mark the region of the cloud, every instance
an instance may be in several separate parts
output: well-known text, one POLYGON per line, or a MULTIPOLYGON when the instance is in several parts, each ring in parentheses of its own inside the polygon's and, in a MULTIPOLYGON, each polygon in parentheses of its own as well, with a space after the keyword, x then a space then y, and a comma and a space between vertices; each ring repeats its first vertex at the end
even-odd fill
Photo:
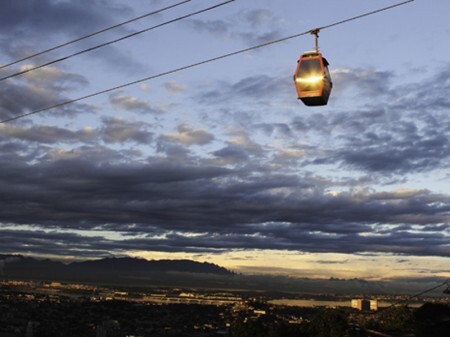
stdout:
POLYGON ((333 95, 340 95, 342 91, 351 89, 358 95, 363 95, 373 97, 378 97, 384 95, 391 95, 394 93, 390 91, 390 86, 394 78, 393 74, 387 71, 382 71, 374 69, 358 69, 343 68, 339 69, 332 69, 331 74, 333 81, 333 95))
POLYGON ((235 83, 229 83, 221 81, 207 91, 203 92, 196 97, 199 103, 217 105, 215 104, 229 102, 231 97, 233 98, 233 102, 239 102, 243 100, 252 100, 258 104, 265 105, 270 98, 279 95, 284 97, 290 84, 285 81, 285 78, 279 77, 273 77, 266 75, 257 75, 244 78, 235 83))
POLYGON ((329 265, 338 264, 347 264, 349 260, 347 260, 349 259, 340 261, 330 260, 314 260, 314 263, 321 264, 329 265))
POLYGON ((249 157, 248 153, 244 150, 238 147, 233 145, 230 145, 226 147, 221 149, 214 152, 214 154, 220 164, 224 165, 231 164, 236 164, 242 162, 246 162, 249 158, 249 157))
MULTIPOLYGON (((84 77, 71 73, 65 72, 56 68, 51 67, 44 69, 40 69, 35 72, 32 72, 23 77, 22 81, 5 81, 0 91, 0 118, 5 119, 46 108, 69 100, 65 94, 77 88, 81 85, 86 85, 87 81, 84 77)), ((57 109, 50 109, 40 114, 50 113, 56 116, 74 116, 80 113, 85 113, 95 111, 94 107, 81 103, 75 103, 68 106, 62 106, 57 109)))
MULTIPOLYGON (((364 103, 352 109, 335 108, 331 114, 319 113, 294 117, 289 126, 293 139, 301 135, 310 141, 308 155, 303 163, 305 165, 336 165, 343 169, 349 169, 355 172, 365 172, 386 178, 410 174, 437 171, 448 166, 450 159, 450 143, 446 135, 450 129, 450 123, 445 102, 448 99, 442 96, 443 91, 450 90, 447 84, 436 86, 434 73, 419 84, 395 84, 390 80, 396 76, 385 74, 368 79, 364 76, 354 75, 365 72, 349 70, 347 74, 354 74, 346 79, 346 86, 353 88, 357 93, 365 91, 368 98, 359 100, 364 103), (422 87, 432 88, 429 95, 422 95, 422 87), (382 99, 383 105, 376 103, 378 99, 382 99), (435 95, 437 99, 429 99, 435 95), (332 139, 332 143, 327 142, 332 139)), ((264 126, 265 131, 271 131, 270 127, 264 126)), ((372 70, 373 74, 379 73, 372 70)))
MULTIPOLYGON (((448 256, 450 196, 434 187, 404 190, 409 183, 422 185, 427 176, 440 176, 433 183, 445 178, 450 156, 448 134, 450 127, 449 107, 450 67, 447 63, 435 74, 410 82, 395 73, 375 68, 345 68, 333 70, 334 87, 330 106, 317 110, 302 110, 296 104, 291 72, 275 72, 269 67, 257 74, 254 69, 237 78, 219 75, 192 86, 187 82, 166 81, 162 91, 170 94, 176 114, 143 98, 123 91, 107 96, 110 104, 124 118, 106 117, 47 120, 27 120, 0 126, 0 159, 1 173, 0 245, 5 252, 28 252, 90 256, 126 252, 132 250, 178 252, 221 252, 239 249, 278 249, 298 252, 448 256), (185 113, 189 110, 189 123, 181 120, 185 113), (424 96, 423 87, 430 88, 424 96)), ((48 43, 99 27, 122 15, 115 6, 103 1, 68 2, 44 0, 33 15, 25 13, 36 4, 29 1, 10 3, 1 14, 3 31, 0 46, 5 56, 22 55, 30 51, 37 36, 49 36, 48 43), (68 11, 84 20, 62 22, 68 11), (37 23, 49 12, 49 22, 37 23), (4 13, 15 14, 14 21, 4 13)), ((49 67, 5 83, 0 90, 0 117, 6 118, 58 103, 90 84, 85 77, 58 67, 49 67)), ((230 40, 225 42, 252 44, 276 38, 283 28, 274 14, 264 8, 217 20, 191 20, 188 24, 198 32, 230 40)), ((90 105, 73 104, 49 113, 67 117, 101 110, 90 105)), ((124 63, 115 49, 103 51, 118 63, 124 63)), ((322 258, 320 264, 345 263, 322 258)))
POLYGON ((222 165, 245 163, 251 158, 255 158, 262 157, 264 154, 263 147, 256 142, 251 139, 248 133, 243 130, 237 130, 227 142, 226 146, 214 152, 213 154, 216 158, 215 157, 216 161, 222 165))
MULTIPOLYGON (((68 253, 84 248, 83 254, 105 254, 136 249, 173 252, 218 252, 239 249, 277 249, 308 252, 362 253, 384 253, 425 256, 450 256, 448 245, 450 196, 425 190, 399 189, 379 192, 371 188, 352 188, 373 182, 372 174, 380 172, 396 179, 404 179, 403 175, 427 169, 435 170, 446 163, 448 142, 444 136, 448 131, 449 119, 441 114, 441 103, 423 109, 414 104, 399 115, 396 101, 381 108, 371 109, 371 105, 352 111, 338 109, 331 115, 320 113, 308 114, 272 123, 267 121, 250 124, 255 127, 224 127, 220 130, 227 136, 180 122, 174 132, 160 134, 149 124, 114 118, 103 118, 97 127, 71 130, 66 128, 41 125, 5 125, 0 130, 0 148, 2 203, 0 222, 4 224, 33 225, 28 236, 10 230, 4 234, 9 240, 4 249, 8 251, 32 243, 38 252, 54 253, 49 230, 103 230, 124 234, 121 240, 104 237, 82 241, 83 235, 62 237, 68 253), (345 171, 342 177, 327 177, 310 173, 317 165, 335 165, 352 169, 361 175, 355 177, 345 171), (155 153, 150 155, 121 145, 130 141, 143 145, 156 144, 155 153), (211 152, 197 155, 188 148, 194 145, 211 145, 211 152), (266 145, 260 141, 260 135, 281 141, 284 146, 266 145), (43 231, 40 243, 30 237, 38 230, 43 231), (93 138, 101 139, 105 144, 92 143, 93 138), (62 147, 63 142, 81 144, 62 147), (32 142, 36 144, 34 148, 24 145, 32 142), (323 142, 328 137, 334 141, 323 142)), ((227 90, 244 97, 253 95, 255 82, 253 78, 223 86, 227 90)), ((266 85, 257 83, 258 90, 266 85)))
POLYGON ((306 149, 302 147, 293 147, 289 148, 284 148, 280 150, 276 153, 274 155, 274 161, 281 163, 285 163, 291 161, 295 161, 305 156, 306 154, 306 149))
MULTIPOLYGON (((95 248, 96 244, 102 245, 102 239, 106 243, 110 241, 100 236, 86 236, 70 233, 59 233, 55 231, 45 231, 37 229, 23 230, 13 230, 0 228, 1 237, 0 242, 3 252, 12 254, 17 253, 18 247, 23 246, 27 247, 32 251, 34 255, 52 256, 58 256, 73 257, 77 259, 87 258, 95 256, 100 257, 106 257, 111 255, 106 251, 105 247, 95 248)), ((28 253, 28 251, 21 251, 22 254, 28 253)))
POLYGON ((262 130, 267 136, 279 135, 292 137, 292 130, 290 125, 286 123, 270 123, 272 124, 266 123, 262 123, 256 125, 257 128, 262 130))
POLYGON ((149 131, 150 125, 140 122, 129 122, 119 118, 112 118, 106 117, 102 119, 102 125, 97 128, 89 127, 85 127, 77 130, 73 130, 56 126, 39 125, 35 124, 31 125, 0 124, 0 136, 2 136, 10 141, 14 140, 40 144, 59 144, 63 143, 68 144, 94 144, 100 139, 107 143, 121 143, 130 141, 142 144, 148 144, 152 142, 153 138, 153 133, 149 131))
MULTIPOLYGON (((205 252, 238 249, 281 249, 311 252, 338 252, 342 253, 385 252, 401 254, 450 256, 447 244, 449 232, 447 223, 450 201, 448 196, 435 194, 424 190, 413 191, 379 192, 364 190, 330 195, 325 192, 326 182, 309 176, 259 173, 254 169, 226 169, 216 166, 199 166, 176 163, 156 157, 143 164, 124 164, 120 153, 103 148, 83 147, 73 156, 54 156, 31 165, 19 157, 7 163, 2 160, 2 208, 0 212, 0 222, 36 226, 36 228, 75 230, 101 229, 116 232, 141 234, 140 238, 117 240, 102 239, 83 244, 85 248, 97 252, 125 251, 132 247, 147 250, 205 252)), ((7 234, 14 237, 16 249, 28 241, 18 232, 7 234)), ((249 139, 236 137, 234 145, 248 146, 249 139)), ((74 238, 71 247, 80 247, 79 238, 74 238)), ((44 240, 41 248, 45 250, 44 240)))
POLYGON ((109 101, 111 105, 118 109, 122 109, 126 111, 138 113, 160 114, 165 112, 163 109, 152 107, 149 103, 142 101, 135 97, 127 95, 120 93, 116 93, 109 96, 109 101))
MULTIPOLYGON (((112 23, 111 18, 126 14, 131 15, 131 10, 125 6, 116 5, 111 3, 98 0, 93 1, 83 0, 76 2, 49 0, 43 0, 38 3, 32 0, 25 0, 20 2, 12 1, 5 3, 0 14, 0 26, 2 33, 6 36, 15 36, 16 40, 3 40, 11 48, 7 54, 14 58, 26 56, 31 51, 26 49, 34 39, 41 37, 43 33, 49 41, 61 35, 67 35, 71 37, 78 37, 83 35, 105 27, 112 23), (66 20, 69 16, 72 20, 66 20)), ((3 49, 8 52, 8 47, 3 49)))
POLYGON ((181 123, 177 128, 177 133, 168 133, 161 136, 161 140, 177 143, 183 144, 188 146, 195 145, 205 145, 211 143, 214 139, 214 135, 204 130, 198 129, 193 129, 190 125, 186 123, 181 123))
POLYGON ((130 14, 130 10, 123 6, 119 6, 99 0, 93 1, 85 0, 81 0, 75 3, 66 1, 42 0, 37 3, 32 0, 25 0, 20 2, 12 1, 4 4, 0 17, 0 26, 3 32, 9 33, 26 31, 32 33, 44 32, 51 33, 57 31, 63 27, 65 31, 69 31, 78 35, 82 33, 105 25, 110 22, 110 17, 119 15, 125 12, 130 14), (72 20, 67 20, 68 16, 72 20))
MULTIPOLYGON (((72 73, 69 73, 55 67, 51 66, 46 67, 42 68, 26 73, 22 76, 26 78, 28 83, 34 87, 38 88, 44 87, 54 91, 69 91, 80 88, 81 86, 85 86, 89 83, 83 76, 72 73)), ((26 65, 20 66, 19 71, 25 71, 33 67, 33 65, 30 64, 26 65)))
POLYGON ((267 9, 254 9, 256 10, 247 11, 234 15, 233 17, 226 20, 222 19, 212 20, 203 20, 197 19, 188 21, 189 26, 196 31, 202 33, 207 33, 222 39, 235 39, 244 41, 247 45, 254 45, 264 43, 279 38, 281 35, 281 31, 276 28, 284 22, 280 17, 275 17, 271 11, 267 9), (246 27, 238 31, 235 27, 246 27))
POLYGON ((250 24, 254 27, 256 27, 264 24, 269 22, 273 18, 272 13, 270 10, 264 9, 258 9, 250 11, 249 12, 245 14, 246 18, 250 24))
POLYGON ((206 32, 211 33, 217 36, 222 38, 230 36, 230 32, 231 24, 226 22, 222 20, 211 20, 207 21, 199 20, 190 20, 189 23, 192 28, 197 31, 202 32, 206 32))
POLYGON ((173 81, 170 81, 165 83, 165 87, 170 94, 173 95, 177 95, 183 92, 187 89, 187 85, 173 81))
POLYGON ((431 111, 415 118, 407 118, 403 116, 399 119, 387 113, 367 117, 367 122, 363 122, 364 116, 353 116, 353 125, 348 125, 347 129, 354 129, 355 133, 342 136, 343 145, 335 151, 335 158, 330 160, 342 159, 345 165, 373 172, 400 173, 435 170, 447 164, 450 154, 450 143, 445 135, 446 123, 436 126, 429 117, 433 115, 431 111))
MULTIPOLYGON (((129 19, 133 16, 133 10, 128 6, 100 0, 81 0, 76 2, 52 0, 42 0, 38 4, 32 0, 11 1, 3 7, 0 16, 0 50, 10 58, 5 63, 29 56, 55 46, 109 27, 120 22, 120 18, 129 19), (42 36, 46 36, 44 43, 42 36), (42 42, 36 45, 36 41, 42 42), (9 38, 14 35, 14 39, 9 38)), ((139 73, 139 69, 142 69, 142 64, 131 59, 122 49, 111 46, 107 46, 90 55, 101 60, 98 66, 103 66, 106 62, 109 67, 113 64, 115 69, 130 73, 139 73)), ((98 37, 94 37, 89 40, 83 41, 65 48, 63 57, 92 46, 93 41, 102 42, 98 37)), ((41 64, 54 60, 54 56, 49 59, 46 54, 30 59, 36 65, 41 64)), ((119 27, 114 32, 125 33, 127 28, 119 27)), ((58 66, 66 62, 58 62, 58 66)))
POLYGON ((123 119, 119 118, 109 118, 105 117, 102 121, 103 121, 103 125, 99 131, 99 134, 102 140, 107 143, 120 143, 128 141, 131 141, 142 144, 148 144, 152 142, 153 138, 153 133, 147 130, 149 126, 145 123, 139 122, 128 122, 123 119))
POLYGON ((34 125, 27 127, 10 124, 0 124, 0 135, 7 137, 10 139, 16 139, 29 142, 35 142, 43 144, 52 144, 60 142, 93 142, 95 139, 95 135, 90 128, 86 128, 75 132, 64 128, 39 125, 34 125))

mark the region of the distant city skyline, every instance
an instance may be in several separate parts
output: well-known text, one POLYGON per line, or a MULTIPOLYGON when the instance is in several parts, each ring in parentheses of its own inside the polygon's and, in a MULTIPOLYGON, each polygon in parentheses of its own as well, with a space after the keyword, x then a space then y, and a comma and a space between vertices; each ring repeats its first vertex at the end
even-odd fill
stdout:
MULTIPOLYGON (((450 71, 447 14, 450 10, 450 2, 417 0, 387 11, 320 31, 319 48, 330 63, 333 88, 327 107, 305 107, 297 98, 292 77, 300 54, 314 47, 314 37, 308 35, 182 71, 0 125, 0 254, 19 254, 63 260, 80 260, 111 256, 127 256, 151 259, 187 259, 210 262, 244 274, 280 274, 298 277, 388 279, 450 278, 450 97, 450 71)), ((147 77, 320 27, 401 2, 388 0, 374 1, 237 0, 213 10, 175 22, 100 49, 0 82, 0 119, 3 120, 147 77)), ((90 1, 25 0, 4 2, 0 16, 0 66, 103 28, 176 3, 168 0, 143 1, 90 1)), ((193 0, 172 9, 44 55, 0 69, 0 78, 217 4, 222 2, 193 0)))

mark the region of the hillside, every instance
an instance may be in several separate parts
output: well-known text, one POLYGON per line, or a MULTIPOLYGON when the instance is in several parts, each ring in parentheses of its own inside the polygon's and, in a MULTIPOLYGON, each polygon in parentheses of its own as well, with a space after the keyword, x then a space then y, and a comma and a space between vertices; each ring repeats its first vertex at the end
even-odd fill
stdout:
POLYGON ((120 258, 106 258, 65 264, 61 262, 47 259, 39 259, 17 255, 0 255, 0 276, 10 278, 45 280, 79 281, 110 282, 118 283, 129 282, 133 280, 141 282, 146 280, 165 279, 176 274, 188 277, 203 276, 230 276, 235 274, 224 268, 217 265, 205 262, 202 263, 189 260, 147 260, 139 258, 122 257, 120 258))

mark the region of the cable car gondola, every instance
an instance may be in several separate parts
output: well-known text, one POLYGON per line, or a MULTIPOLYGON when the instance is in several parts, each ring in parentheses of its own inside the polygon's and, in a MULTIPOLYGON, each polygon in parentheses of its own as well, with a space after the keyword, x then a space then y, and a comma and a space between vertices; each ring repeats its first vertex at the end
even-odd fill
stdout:
POLYGON ((329 63, 318 50, 318 30, 314 30, 310 32, 316 36, 316 50, 303 53, 298 61, 297 67, 294 76, 294 81, 298 97, 306 106, 322 106, 327 104, 332 87, 332 83, 330 74, 328 68, 329 63))

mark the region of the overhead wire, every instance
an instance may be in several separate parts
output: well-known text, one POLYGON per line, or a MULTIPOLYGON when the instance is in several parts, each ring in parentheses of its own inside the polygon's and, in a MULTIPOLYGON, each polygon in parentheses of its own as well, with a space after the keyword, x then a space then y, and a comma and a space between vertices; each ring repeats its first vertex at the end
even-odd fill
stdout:
POLYGON ((323 30, 329 28, 346 23, 352 21, 368 16, 372 15, 401 6, 411 2, 414 2, 414 0, 409 0, 389 6, 376 10, 359 15, 351 18, 336 22, 336 23, 331 24, 311 30, 312 31, 319 29, 319 30, 323 30))
POLYGON ((185 0, 175 4, 153 11, 139 16, 117 24, 104 28, 100 30, 80 37, 66 42, 33 54, 3 65, 0 65, 0 70, 35 57, 42 55, 47 53, 61 48, 89 38, 106 32, 120 27, 125 25, 142 19, 153 15, 158 14, 173 8, 177 7, 193 0, 185 0))
MULTIPOLYGON (((412 300, 421 296, 424 295, 444 286, 447 286, 447 290, 450 286, 450 280, 445 280, 437 285, 422 291, 416 294, 411 295, 406 298, 391 304, 385 307, 381 308, 377 311, 373 311, 368 314, 370 315, 377 315, 389 309, 406 303, 407 304, 412 300)), ((445 290, 444 293, 448 293, 445 290)))
POLYGON ((425 290, 418 293, 410 296, 403 300, 397 302, 391 305, 390 307, 396 306, 403 303, 408 302, 415 298, 417 298, 432 291, 442 287, 444 286, 448 286, 450 281, 450 280, 447 280, 437 285, 425 290))
POLYGON ((217 8, 235 1, 236 0, 228 0, 226 1, 207 8, 190 13, 162 23, 124 36, 89 48, 71 54, 48 62, 37 66, 31 67, 21 71, 5 76, 0 78, 0 81, 2 81, 28 73, 65 60, 93 51, 106 46, 111 45, 138 35, 173 23, 217 8))
POLYGON ((170 70, 146 77, 107 89, 83 96, 40 109, 36 110, 9 118, 0 121, 0 124, 6 123, 49 110, 70 104, 110 92, 143 82, 168 75, 216 61, 265 47, 272 45, 312 33, 318 29, 322 30, 355 20, 367 16, 382 12, 414 1, 415 0, 409 0, 400 3, 360 15, 324 26, 282 38, 270 41, 250 47, 225 54, 195 63, 170 70))

